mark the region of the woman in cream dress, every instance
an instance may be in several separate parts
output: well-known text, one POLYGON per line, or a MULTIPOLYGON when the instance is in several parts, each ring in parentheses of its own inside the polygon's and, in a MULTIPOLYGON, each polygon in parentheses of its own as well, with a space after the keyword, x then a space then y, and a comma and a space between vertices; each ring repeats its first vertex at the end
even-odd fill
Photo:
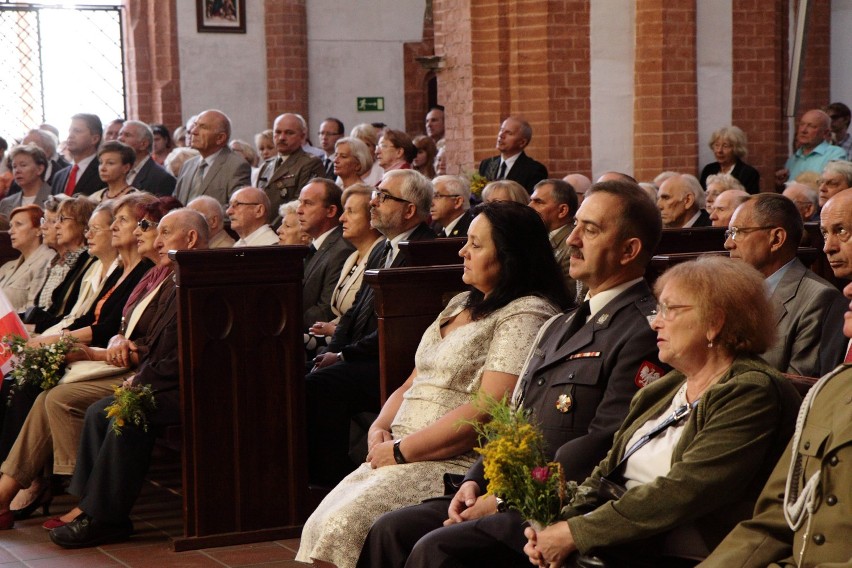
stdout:
POLYGON ((408 380, 390 396, 369 432, 367 461, 338 485, 320 504, 304 527, 297 561, 321 560, 334 563, 339 568, 354 567, 363 542, 374 519, 384 513, 443 493, 443 473, 464 473, 475 459, 476 434, 466 421, 483 419, 474 399, 479 392, 498 398, 511 392, 539 326, 568 302, 559 268, 555 263, 542 221, 532 209, 513 203, 500 203, 483 206, 469 228, 468 241, 459 253, 464 259, 464 282, 473 289, 455 297, 426 331, 415 355, 415 368, 408 380))

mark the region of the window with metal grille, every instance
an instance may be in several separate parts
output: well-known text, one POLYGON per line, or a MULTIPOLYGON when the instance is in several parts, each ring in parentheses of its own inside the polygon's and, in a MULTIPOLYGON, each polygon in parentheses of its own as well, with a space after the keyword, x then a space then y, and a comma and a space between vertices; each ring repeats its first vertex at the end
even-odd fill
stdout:
POLYGON ((122 12, 114 0, 108 5, 91 5, 103 3, 98 0, 90 1, 88 6, 77 6, 61 0, 43 0, 40 4, 0 0, 0 127, 1 136, 21 139, 27 130, 47 121, 64 132, 73 114, 84 112, 96 114, 106 122, 126 115, 123 59, 122 12))

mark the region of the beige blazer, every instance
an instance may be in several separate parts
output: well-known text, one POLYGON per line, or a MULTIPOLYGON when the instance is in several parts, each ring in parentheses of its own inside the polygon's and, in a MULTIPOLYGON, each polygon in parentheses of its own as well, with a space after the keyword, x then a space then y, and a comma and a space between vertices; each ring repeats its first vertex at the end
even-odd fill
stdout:
POLYGON ((332 296, 331 303, 331 308, 335 315, 333 323, 337 323, 342 315, 353 305, 357 293, 361 286, 368 258, 377 245, 384 241, 384 236, 379 236, 366 253, 363 258, 358 258, 358 251, 353 252, 346 260, 341 271, 341 274, 332 296))
POLYGON ((17 312, 21 312, 34 305, 36 296, 44 284, 50 269, 50 263, 56 253, 45 245, 40 245, 26 260, 22 256, 6 263, 0 268, 0 286, 17 312))

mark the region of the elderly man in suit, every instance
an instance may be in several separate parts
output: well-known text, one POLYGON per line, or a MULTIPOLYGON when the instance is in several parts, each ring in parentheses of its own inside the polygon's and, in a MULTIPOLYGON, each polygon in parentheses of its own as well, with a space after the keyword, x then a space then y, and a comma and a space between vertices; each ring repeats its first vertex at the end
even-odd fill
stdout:
POLYGON ((570 249, 567 239, 573 228, 573 222, 578 206, 578 197, 570 183, 557 179, 546 179, 536 185, 529 204, 540 216, 549 232, 549 236, 554 255, 564 275, 567 290, 572 298, 578 296, 582 288, 570 275, 570 249))
POLYGON ((709 209, 711 225, 715 227, 728 227, 731 218, 737 207, 747 199, 749 195, 746 191, 738 189, 730 189, 720 193, 709 209))
POLYGON ((276 118, 273 125, 273 140, 278 152, 277 156, 266 161, 261 168, 257 184, 259 188, 264 190, 272 206, 272 211, 277 212, 281 204, 297 199, 299 191, 313 178, 324 177, 325 171, 322 161, 318 158, 305 152, 302 148, 307 136, 307 126, 304 118, 297 114, 285 113, 276 118))
MULTIPOLYGON (((852 502, 849 489, 852 482, 852 351, 847 351, 844 362, 812 387, 802 406, 794 435, 764 488, 754 510, 753 518, 739 524, 699 567, 704 568, 763 568, 767 566, 849 566, 852 550, 849 537, 852 532, 852 502)), ((820 225, 826 236, 825 248, 836 277, 852 278, 852 188, 832 197, 822 210, 820 225)), ((852 309, 846 313, 843 328, 844 338, 852 338, 852 309)), ((843 288, 846 298, 852 301, 852 283, 843 288)))
POLYGON ((173 195, 177 180, 150 157, 154 138, 153 133, 149 125, 140 121, 130 120, 124 122, 118 134, 118 140, 134 149, 136 156, 135 162, 127 175, 127 183, 138 189, 160 196, 173 195))
POLYGON ((705 204, 705 193, 697 178, 689 174, 674 174, 666 179, 660 186, 657 199, 657 205, 660 211, 664 227, 669 228, 702 227, 711 225, 709 214, 704 208, 705 204))
POLYGON ((208 245, 210 249, 223 248, 231 248, 236 242, 225 229, 224 224, 226 216, 224 206, 213 198, 209 196, 199 196, 186 205, 190 209, 197 211, 202 214, 207 222, 209 231, 209 241, 208 245))
POLYGON ((468 181, 462 176, 443 175, 432 179, 434 190, 432 203, 430 211, 433 222, 432 229, 439 237, 466 237, 468 228, 472 220, 470 212, 470 197, 471 193, 468 181))
POLYGON ((763 359, 772 366, 783 372, 807 376, 820 376, 832 370, 843 358, 846 346, 841 334, 845 303, 842 296, 835 287, 806 268, 796 256, 803 230, 802 218, 794 203, 782 195, 763 193, 751 197, 736 209, 730 223, 725 246, 731 257, 749 263, 764 275, 776 315, 776 344, 763 354, 763 359))
MULTIPOLYGON (((379 348, 373 289, 364 283, 360 288, 353 305, 340 319, 327 352, 315 358, 315 367, 306 377, 309 464, 311 482, 332 486, 354 469, 355 465, 348 457, 350 417, 361 412, 378 412, 380 408, 379 397, 379 348)), ((385 246, 376 246, 367 261, 367 269, 407 266, 407 257, 398 247, 399 242, 434 239, 435 235, 426 223, 433 194, 433 184, 416 170, 393 170, 385 174, 371 201, 371 225, 387 238, 385 246)))
POLYGON ((76 194, 89 195, 101 189, 103 185, 98 174, 99 163, 97 157, 97 152, 102 140, 103 132, 101 121, 96 115, 81 113, 73 116, 66 141, 66 147, 73 160, 73 164, 55 173, 52 185, 52 194, 58 194, 63 193, 70 196, 76 194))
MULTIPOLYGON (((129 514, 143 484, 156 438, 162 427, 179 422, 177 304, 174 283, 167 277, 164 292, 158 297, 157 310, 151 325, 149 349, 139 363, 136 373, 125 382, 138 386, 151 385, 157 406, 155 411, 146 413, 152 428, 147 430, 129 423, 124 425, 120 437, 112 431, 113 422, 104 409, 115 401, 111 395, 90 406, 86 413, 76 466, 69 491, 80 498, 76 519, 50 531, 52 542, 66 548, 88 547, 128 538, 133 532, 129 514)), ((160 221, 155 246, 158 250, 161 267, 170 264, 168 250, 207 249, 207 224, 200 213, 184 208, 169 213, 160 221)), ((125 339, 111 344, 108 356, 141 358, 133 342, 125 339)))
POLYGON ((197 116, 191 127, 191 147, 199 151, 200 155, 186 161, 181 168, 176 184, 174 196, 185 204, 200 195, 209 195, 224 205, 228 203, 235 190, 250 185, 251 168, 243 157, 232 152, 228 146, 231 133, 231 124, 229 118, 219 110, 206 110, 197 116))
POLYGON ((307 331, 315 322, 325 322, 335 318, 331 307, 331 300, 343 266, 347 258, 356 249, 342 237, 342 227, 339 221, 342 211, 341 199, 342 191, 333 181, 323 178, 316 178, 301 189, 297 212, 301 230, 310 236, 313 240, 309 254, 305 261, 303 281, 303 326, 307 331))
POLYGON ((532 129, 528 122, 517 117, 509 117, 502 124, 498 134, 496 148, 500 151, 500 155, 483 160, 479 166, 479 173, 489 181, 506 179, 518 182, 531 194, 536 183, 548 177, 547 167, 527 156, 524 151, 532 139, 532 129))
POLYGON ((234 192, 231 198, 226 212, 231 222, 231 228, 240 238, 234 243, 233 247, 256 246, 268 246, 278 244, 278 236, 268 225, 270 213, 270 204, 266 195, 262 190, 252 187, 245 187, 234 192))

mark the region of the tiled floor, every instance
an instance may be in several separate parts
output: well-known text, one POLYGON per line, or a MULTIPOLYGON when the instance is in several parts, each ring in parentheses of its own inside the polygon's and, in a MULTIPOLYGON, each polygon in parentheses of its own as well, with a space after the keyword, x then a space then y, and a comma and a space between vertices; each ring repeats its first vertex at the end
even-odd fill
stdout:
MULTIPOLYGON (((229 567, 303 567, 308 565, 294 561, 299 542, 295 539, 177 553, 172 550, 171 537, 182 535, 181 501, 176 492, 180 477, 179 464, 174 456, 160 456, 155 462, 147 483, 132 514, 135 530, 134 536, 127 542, 74 551, 62 549, 51 542, 46 531, 40 527, 47 517, 39 516, 17 523, 13 530, 0 531, 0 568, 26 567, 49 568, 53 567, 72 568, 76 567, 95 568, 109 566, 143 568, 182 567, 186 568, 229 567)), ((54 499, 51 509, 51 514, 59 514, 71 508, 76 502, 69 494, 54 499)))

